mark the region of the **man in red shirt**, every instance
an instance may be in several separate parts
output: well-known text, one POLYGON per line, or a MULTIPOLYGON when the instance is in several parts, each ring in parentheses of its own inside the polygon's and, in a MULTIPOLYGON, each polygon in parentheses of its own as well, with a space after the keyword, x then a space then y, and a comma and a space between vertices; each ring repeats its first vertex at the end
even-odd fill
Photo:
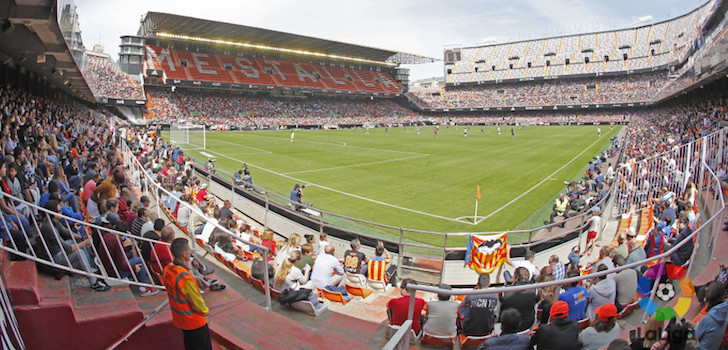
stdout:
MULTIPOLYGON (((408 318, 408 314, 410 302, 410 294, 406 287, 409 284, 415 283, 414 279, 406 278, 402 280, 400 285, 402 297, 390 300, 387 305, 388 310, 387 311, 389 319, 391 325, 402 325, 408 318)), ((422 322, 421 321, 422 311, 426 303, 424 299, 415 297, 414 310, 412 328, 418 336, 421 331, 422 322)))
MULTIPOLYGON (((162 274, 165 267, 173 261, 173 257, 170 250, 169 246, 164 244, 156 243, 153 248, 153 251, 150 255, 151 269, 157 273, 162 274)), ((164 226, 160 232, 160 238, 162 242, 171 243, 174 239, 175 235, 173 229, 169 226, 164 226)))
POLYGON ((206 200, 207 200, 208 194, 206 190, 207 186, 207 184, 202 184, 200 187, 200 188, 196 195, 197 202, 200 203, 206 200))

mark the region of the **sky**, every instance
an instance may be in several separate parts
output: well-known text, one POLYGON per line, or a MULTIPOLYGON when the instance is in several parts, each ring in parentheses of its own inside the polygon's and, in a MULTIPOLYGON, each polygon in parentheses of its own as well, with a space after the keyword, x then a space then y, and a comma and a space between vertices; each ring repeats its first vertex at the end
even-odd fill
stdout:
MULTIPOLYGON (((633 25, 635 18, 651 15, 655 22, 682 15, 708 1, 706 0, 540 0, 369 0, 365 1, 337 0, 210 0, 206 1, 180 0, 76 0, 84 45, 90 50, 94 44, 102 44, 106 53, 118 60, 120 35, 135 35, 142 17, 147 11, 163 12, 274 30, 421 55, 442 59, 444 46, 474 46, 485 41, 505 42, 515 40, 629 27, 633 25)), ((443 76, 443 62, 402 66, 410 69, 410 81, 426 78, 443 76)))

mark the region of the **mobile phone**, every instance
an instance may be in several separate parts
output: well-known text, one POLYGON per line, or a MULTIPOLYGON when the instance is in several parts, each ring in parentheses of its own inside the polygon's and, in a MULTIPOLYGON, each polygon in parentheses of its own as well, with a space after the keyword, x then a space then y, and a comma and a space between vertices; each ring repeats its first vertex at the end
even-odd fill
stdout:
POLYGON ((633 343, 636 339, 636 331, 634 328, 632 331, 631 329, 629 335, 630 343, 633 343))

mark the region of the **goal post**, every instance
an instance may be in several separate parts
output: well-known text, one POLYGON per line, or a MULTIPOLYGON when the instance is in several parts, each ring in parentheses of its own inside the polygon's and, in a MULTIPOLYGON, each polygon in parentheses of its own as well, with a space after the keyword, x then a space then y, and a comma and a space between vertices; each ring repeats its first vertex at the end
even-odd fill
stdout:
POLYGON ((206 149, 206 126, 201 124, 170 124, 170 141, 181 148, 187 150, 202 149, 206 149))

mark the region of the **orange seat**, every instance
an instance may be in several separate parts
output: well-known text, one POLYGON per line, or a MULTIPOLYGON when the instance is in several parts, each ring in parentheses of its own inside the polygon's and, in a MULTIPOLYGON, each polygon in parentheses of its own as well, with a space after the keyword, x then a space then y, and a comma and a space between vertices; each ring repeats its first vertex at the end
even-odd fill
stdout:
POLYGON ((456 342, 458 342, 458 336, 453 337, 447 336, 436 335, 425 332, 421 340, 421 344, 429 346, 439 347, 451 349, 453 348, 456 342))
POLYGON ((347 304, 349 302, 345 300, 345 299, 342 293, 337 292, 333 292, 325 289, 321 289, 320 288, 319 293, 323 295, 323 297, 331 301, 338 302, 343 304, 347 304))
POLYGON ((366 288, 359 287, 346 284, 345 287, 348 293, 352 295, 359 296, 363 298, 365 298, 372 294, 373 290, 366 288))
POLYGON ((254 287, 262 292, 264 292, 264 282, 255 278, 251 277, 250 280, 251 283, 254 287))

